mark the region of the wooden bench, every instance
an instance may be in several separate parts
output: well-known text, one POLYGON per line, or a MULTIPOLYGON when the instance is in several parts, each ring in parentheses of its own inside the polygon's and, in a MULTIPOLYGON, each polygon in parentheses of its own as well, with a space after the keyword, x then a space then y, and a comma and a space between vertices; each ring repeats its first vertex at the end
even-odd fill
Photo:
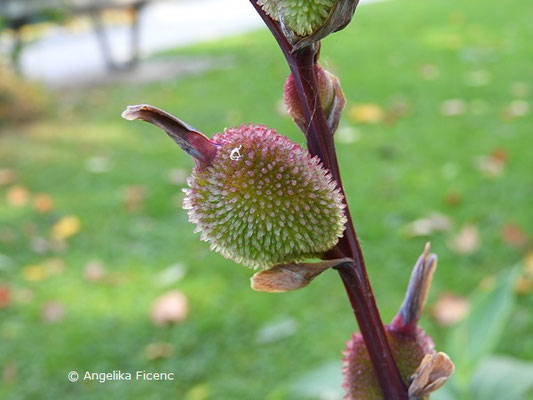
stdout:
POLYGON ((14 41, 11 51, 12 63, 18 68, 20 64, 20 55, 23 48, 23 39, 21 33, 22 28, 28 25, 50 20, 50 15, 62 15, 61 20, 76 16, 85 15, 90 17, 106 66, 110 70, 131 68, 137 64, 139 57, 139 13, 148 3, 155 0, 0 0, 0 18, 4 19, 6 27, 11 29, 14 34, 14 41), (102 18, 102 13, 108 10, 124 10, 130 14, 129 39, 130 52, 127 61, 119 63, 114 57, 108 36, 102 18))

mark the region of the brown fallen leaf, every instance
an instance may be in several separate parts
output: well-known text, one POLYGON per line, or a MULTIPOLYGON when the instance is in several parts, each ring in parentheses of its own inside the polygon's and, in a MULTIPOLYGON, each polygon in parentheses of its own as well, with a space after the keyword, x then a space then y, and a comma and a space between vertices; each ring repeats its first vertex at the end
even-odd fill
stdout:
POLYGON ((500 235, 503 242, 510 246, 517 248, 522 248, 528 245, 530 239, 526 232, 525 232, 517 225, 513 223, 507 223, 501 228, 500 235))
POLYGON ((132 185, 125 188, 123 198, 123 204, 125 208, 128 212, 135 212, 139 211, 142 207, 146 197, 147 191, 145 187, 140 185, 132 185))
POLYGON ((33 206, 36 211, 40 213, 46 213, 52 211, 54 207, 54 204, 53 200, 49 195, 45 194, 38 194, 34 197, 33 202, 33 206))
POLYGON ((150 318, 154 324, 160 326, 183 321, 188 317, 188 302, 186 296, 180 291, 176 290, 172 290, 160 296, 153 302, 150 313, 150 318))
POLYGON ((466 298, 447 292, 440 295, 436 303, 431 308, 431 314, 439 326, 451 326, 463 320, 467 314, 470 306, 468 301, 466 298))
POLYGON ((29 191, 25 187, 21 186, 11 186, 7 192, 6 196, 6 200, 7 204, 13 207, 21 207, 27 204, 29 197, 29 191))
POLYGON ((8 185, 14 182, 16 178, 16 174, 14 170, 6 168, 2 168, 1 170, 0 168, 0 186, 8 185))
POLYGON ((374 124, 383 121, 385 114, 383 110, 379 105, 372 103, 361 103, 353 105, 349 110, 348 116, 356 122, 361 123, 365 123, 374 124))
POLYGON ((70 215, 63 217, 52 226, 51 234, 52 238, 58 240, 65 240, 75 235, 80 231, 81 227, 81 223, 78 217, 74 215, 70 215))
POLYGON ((462 195, 460 192, 456 191, 450 191, 445 194, 444 199, 445 204, 452 207, 456 206, 460 204, 462 200, 462 195))
POLYGON ((442 214, 436 213, 431 213, 426 217, 415 220, 405 226, 404 231, 407 236, 411 237, 428 236, 436 232, 444 232, 450 230, 452 226, 451 220, 446 216, 442 214))
POLYGON ((11 292, 10 288, 7 283, 4 283, 0 282, 0 310, 7 307, 10 303, 11 297, 11 292))
POLYGON ((44 304, 41 309, 41 318, 43 322, 50 323, 55 323, 59 322, 63 320, 65 314, 65 310, 63 305, 56 301, 51 301, 44 304))
POLYGON ((144 349, 144 353, 145 357, 149 360, 162 359, 171 357, 174 353, 175 348, 171 343, 165 342, 154 342, 156 343, 151 343, 147 345, 144 349))
POLYGON ((475 225, 467 223, 462 228, 457 235, 453 237, 448 241, 448 245, 450 249, 460 254, 470 254, 476 251, 480 246, 480 239, 477 227, 475 225))

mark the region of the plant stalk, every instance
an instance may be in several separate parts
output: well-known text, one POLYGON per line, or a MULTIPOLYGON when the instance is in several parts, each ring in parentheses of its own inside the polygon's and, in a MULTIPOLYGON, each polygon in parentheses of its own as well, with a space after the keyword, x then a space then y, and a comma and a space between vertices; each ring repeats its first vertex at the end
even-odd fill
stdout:
MULTIPOLYGON (((329 252, 328 257, 348 257, 353 259, 354 263, 337 268, 344 285, 375 371, 385 400, 408 400, 407 390, 400 376, 397 366, 390 348, 367 274, 362 252, 347 204, 345 210, 347 218, 345 234, 333 250, 329 252)), ((304 133, 307 141, 307 146, 311 155, 319 157, 326 168, 328 168, 344 194, 333 137, 321 106, 314 68, 319 46, 310 46, 293 53, 291 45, 283 33, 278 23, 265 14, 255 0, 250 1, 276 39, 288 63, 294 78, 298 94, 305 116, 307 129, 304 133)))

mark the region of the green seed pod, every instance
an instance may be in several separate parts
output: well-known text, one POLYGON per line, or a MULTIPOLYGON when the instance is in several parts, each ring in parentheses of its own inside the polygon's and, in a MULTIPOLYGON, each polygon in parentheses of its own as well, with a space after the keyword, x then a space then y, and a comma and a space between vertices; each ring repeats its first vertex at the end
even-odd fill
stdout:
POLYGON ((280 25, 288 39, 294 45, 293 50, 297 50, 317 42, 331 33, 342 29, 350 22, 352 18, 359 0, 258 0, 258 3, 266 14, 270 16, 273 20, 279 21, 280 25))
POLYGON ((206 169, 195 168, 188 182, 190 189, 185 190, 184 208, 188 210, 190 221, 197 225, 196 231, 201 232, 201 239, 210 242, 212 249, 237 262, 255 268, 263 268, 316 256, 332 248, 343 234, 345 221, 343 197, 331 175, 321 164, 317 157, 312 157, 298 145, 264 126, 243 125, 238 128, 226 129, 224 133, 215 135, 212 140, 219 145, 216 157, 206 169))

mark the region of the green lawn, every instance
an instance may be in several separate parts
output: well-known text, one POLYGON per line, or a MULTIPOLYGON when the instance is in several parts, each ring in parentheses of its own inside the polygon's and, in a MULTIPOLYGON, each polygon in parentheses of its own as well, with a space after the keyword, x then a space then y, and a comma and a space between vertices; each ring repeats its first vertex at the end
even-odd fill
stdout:
MULTIPOLYGON (((180 208, 181 188, 168 182, 167 173, 174 168, 190 170, 193 162, 155 127, 121 120, 120 114, 127 104, 151 103, 171 112, 208 134, 243 122, 263 123, 303 144, 303 136, 278 109, 287 66, 267 30, 172 52, 182 58, 209 57, 226 67, 163 83, 87 90, 80 94, 61 94, 45 118, 24 127, 3 127, 0 139, 0 168, 12 168, 19 174, 16 183, 34 193, 47 193, 56 201, 53 212, 38 214, 30 206, 12 207, 5 200, 9 186, 0 186, 0 255, 0 281, 8 282, 14 294, 11 304, 0 313, 0 398, 18 399, 171 398, 191 400, 216 399, 292 399, 288 388, 305 372, 341 358, 340 352, 356 326, 340 280, 335 273, 326 273, 303 291, 278 295, 255 293, 248 286, 253 272, 209 252, 180 208), (65 375, 71 370, 86 371, 138 370, 175 372, 175 382, 127 383, 68 382, 65 375), (189 297, 190 315, 185 322, 166 328, 153 326, 148 316, 152 301, 169 289, 179 289, 189 297), (65 250, 32 251, 32 236, 48 237, 52 225, 64 215, 77 215, 81 221, 81 232, 68 239, 65 250), (268 343, 257 343, 258 331, 266 325, 290 319, 297 324, 297 333, 268 343), (65 261, 65 271, 38 281, 28 281, 26 266, 38 264, 53 256, 65 261), (133 185, 143 185, 148 192, 139 212, 128 212, 123 205, 124 189, 133 185), (84 266, 93 259, 101 260, 110 276, 104 283, 89 283, 83 276, 84 266), (176 349, 170 358, 149 361, 144 354, 146 344, 170 341, 176 349), (187 271, 183 280, 163 286, 156 279, 159 273, 178 261, 187 271), (41 307, 52 301, 64 305, 66 315, 55 323, 42 322, 41 307), (92 174, 85 165, 94 157, 109 160, 108 172, 92 174)), ((375 103, 386 110, 407 104, 410 112, 392 123, 358 124, 345 115, 341 127, 356 129, 356 141, 338 143, 339 159, 348 198, 384 321, 389 321, 399 307, 412 266, 428 238, 407 238, 404 225, 435 210, 453 219, 453 229, 429 237, 440 260, 429 301, 429 307, 444 290, 467 296, 486 277, 521 261, 527 249, 510 246, 501 240, 501 227, 511 222, 533 237, 532 114, 509 119, 503 110, 514 100, 533 107, 533 3, 518 0, 500 1, 397 0, 361 7, 349 28, 323 41, 322 64, 339 76, 350 108, 357 102, 375 103), (452 251, 447 243, 466 222, 478 226, 481 244, 478 250, 465 256, 452 251), (489 179, 476 168, 476 160, 500 148, 508 157, 502 176, 489 179), (466 113, 452 117, 440 114, 441 103, 449 99, 464 99, 466 113), (452 206, 445 200, 450 193, 459 193, 462 201, 452 206), (437 76, 422 77, 421 69, 438 72, 437 76)), ((533 295, 521 295, 498 352, 533 361, 533 295)), ((443 352, 445 332, 426 313, 421 322, 443 352)))

